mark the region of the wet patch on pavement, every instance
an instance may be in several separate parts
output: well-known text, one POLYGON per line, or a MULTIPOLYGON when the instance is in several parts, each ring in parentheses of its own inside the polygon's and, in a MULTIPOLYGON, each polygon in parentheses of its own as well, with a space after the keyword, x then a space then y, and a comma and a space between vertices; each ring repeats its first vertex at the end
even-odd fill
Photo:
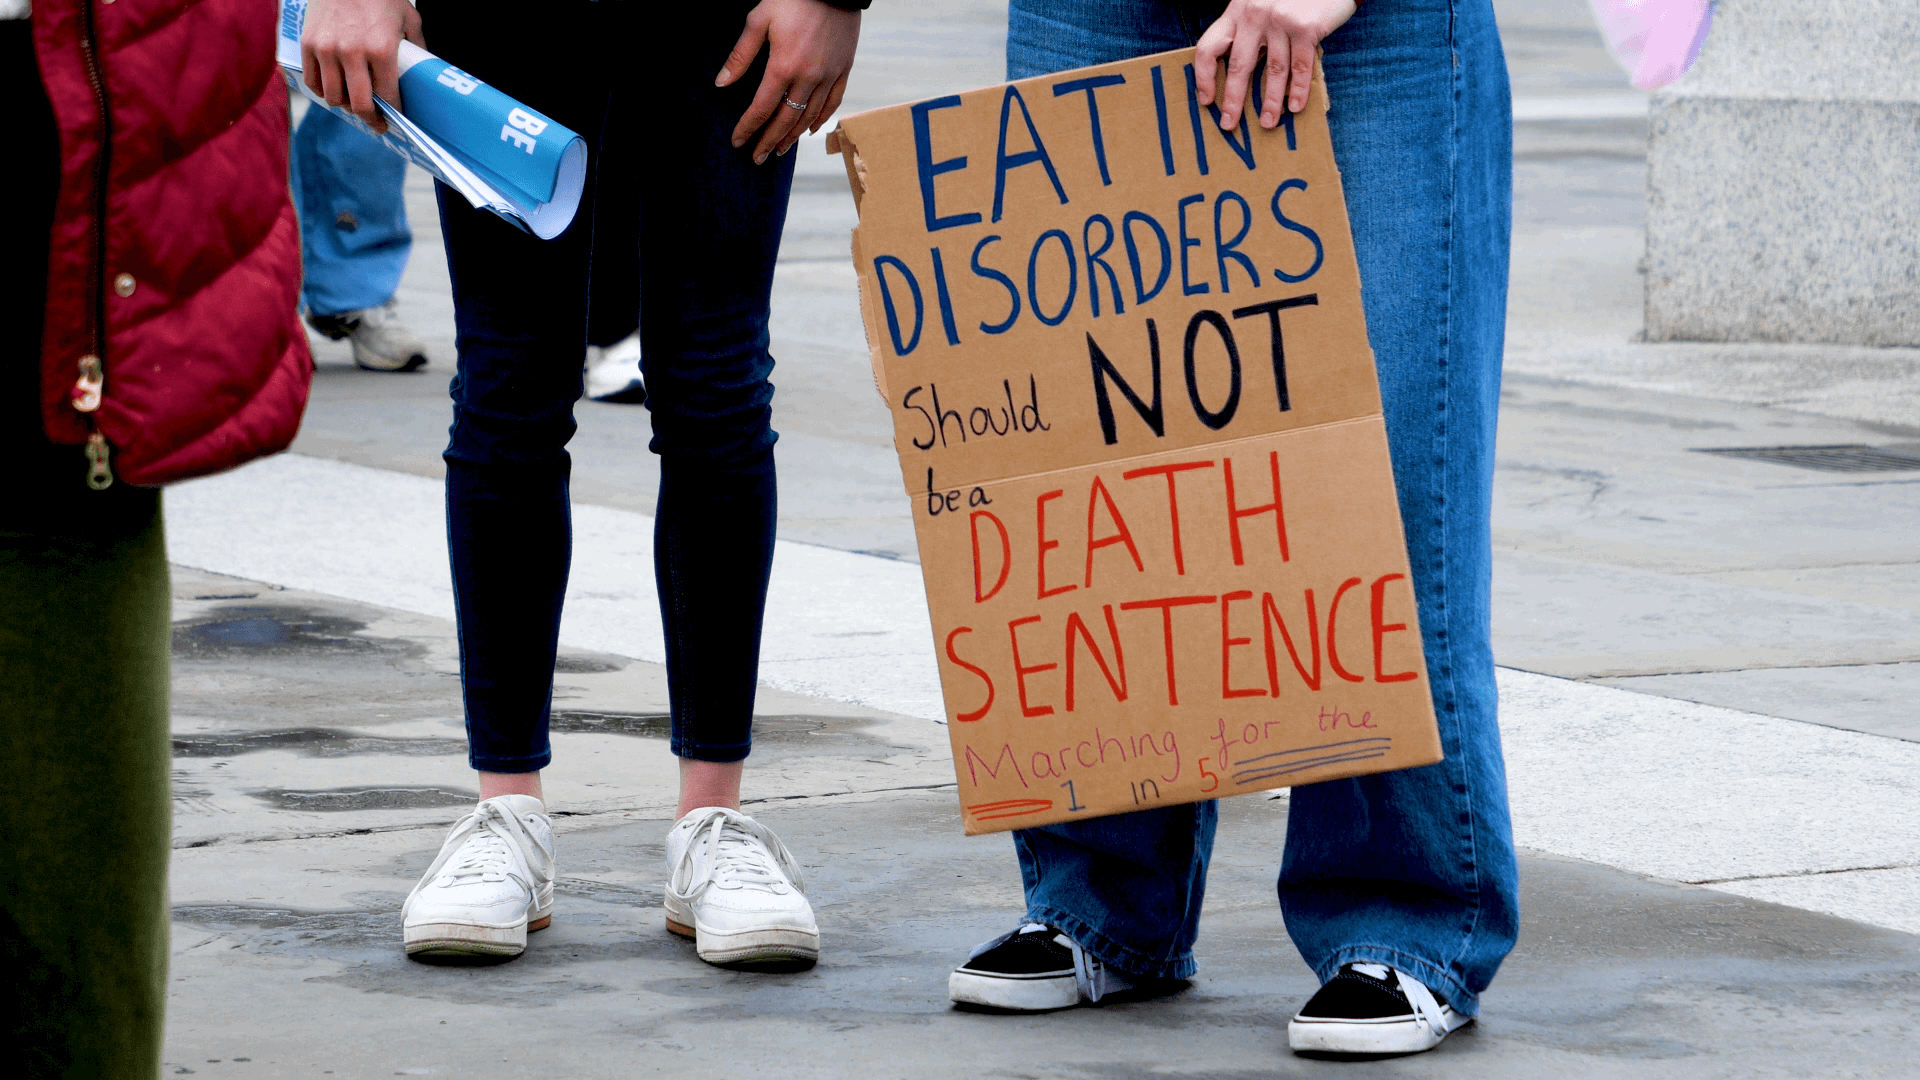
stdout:
POLYGON ((551 713, 549 726, 551 732, 630 735, 651 738, 668 738, 672 730, 669 715, 571 710, 556 710, 551 713))
POLYGON ((172 737, 172 753, 175 758, 224 758, 264 750, 292 750, 311 757, 335 757, 375 754, 411 756, 435 756, 465 753, 467 741, 455 738, 370 736, 344 730, 321 728, 292 728, 278 731, 253 731, 176 734, 172 737))
POLYGON ((272 789, 249 793, 275 809, 302 812, 338 812, 411 809, 469 806, 478 802, 477 792, 427 786, 381 786, 309 790, 272 789))
POLYGON ((210 930, 245 931, 246 944, 258 947, 324 944, 330 948, 390 946, 398 951, 402 938, 398 907, 388 911, 314 912, 289 907, 225 902, 176 904, 170 909, 173 921, 210 930))
POLYGON ((327 654, 367 654, 414 655, 420 647, 403 640, 361 637, 367 623, 295 605, 242 605, 222 608, 174 625, 171 650, 176 658, 188 660, 209 660, 267 656, 288 657, 327 654))
POLYGON ((557 877, 554 883, 556 892, 563 896, 611 904, 638 907, 661 907, 663 898, 663 886, 659 884, 625 885, 574 877, 557 877))
POLYGON ((556 658, 555 667, 556 674, 593 674, 608 673, 623 670, 628 664, 624 659, 609 657, 593 657, 563 654, 556 658))
MULTIPOLYGON (((583 710, 556 710, 550 716, 550 730, 554 732, 596 734, 613 734, 665 739, 671 736, 671 718, 668 714, 607 712, 583 710)), ((756 742, 791 743, 818 737, 851 736, 870 722, 860 719, 835 717, 757 716, 753 720, 753 737, 756 742)))

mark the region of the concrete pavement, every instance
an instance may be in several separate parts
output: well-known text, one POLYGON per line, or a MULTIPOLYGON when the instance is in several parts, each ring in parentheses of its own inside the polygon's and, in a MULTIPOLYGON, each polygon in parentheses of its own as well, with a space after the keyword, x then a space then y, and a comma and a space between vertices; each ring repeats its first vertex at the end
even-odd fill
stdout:
MULTIPOLYGON (((437 353, 423 375, 363 374, 337 345, 322 342, 314 403, 295 453, 168 493, 176 585, 176 949, 167 1071, 267 1075, 739 1075, 1295 1075, 1903 1075, 1920 987, 1920 545, 1920 470, 1838 474, 1700 450, 1920 442, 1920 355, 1912 351, 1640 344, 1637 339, 1646 121, 1575 0, 1515 0, 1500 9, 1516 90, 1516 237, 1496 515, 1496 644, 1525 903, 1522 943, 1485 999, 1484 1021, 1423 1058, 1345 1067, 1290 1058, 1282 1029, 1313 983, 1285 940, 1271 892, 1286 799, 1227 801, 1193 986, 1170 999, 1030 1019, 955 1013, 944 1003, 945 970, 1019 913, 1018 881, 1005 839, 960 837, 914 550, 884 408, 872 392, 845 249, 853 212, 838 163, 806 143, 774 299, 783 513, 748 799, 806 865, 825 934, 822 965, 802 975, 748 976, 708 968, 660 927, 660 857, 673 791, 650 553, 653 474, 644 409, 583 403, 575 449, 576 559, 556 695, 556 765, 546 776, 561 835, 561 913, 519 961, 493 968, 425 967, 400 957, 397 906, 474 790, 464 759, 438 483, 452 318, 428 188, 410 189, 418 246, 400 298, 437 353)), ((996 80, 1002 8, 944 1, 871 12, 848 106, 886 104, 996 80)))

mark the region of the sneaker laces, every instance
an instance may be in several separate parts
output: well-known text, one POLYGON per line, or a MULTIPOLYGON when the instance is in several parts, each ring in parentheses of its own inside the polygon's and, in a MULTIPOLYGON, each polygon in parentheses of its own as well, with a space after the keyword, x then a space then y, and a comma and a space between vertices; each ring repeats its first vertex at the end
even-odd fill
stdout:
POLYGON ((535 877, 526 854, 529 848, 539 850, 539 844, 519 817, 498 800, 485 800, 474 811, 457 822, 433 863, 409 894, 404 910, 421 890, 443 878, 501 881, 512 875, 532 890, 535 877))
POLYGON ((1445 1019, 1443 1009, 1428 987, 1415 978, 1386 964, 1367 963, 1352 965, 1356 970, 1384 983, 1389 972, 1393 975, 1400 991, 1406 999, 1413 1012, 1416 1022, 1424 1026, 1435 1036, 1444 1036, 1454 1029, 1445 1019))
POLYGON ((1089 954, 1069 935, 1055 928, 1041 922, 1026 922, 1012 930, 975 947, 967 958, 969 962, 1017 937, 1030 933, 1050 933, 1056 942, 1064 945, 1071 951, 1076 983, 1081 995, 1092 1003, 1098 1003, 1106 994, 1134 988, 1133 982, 1089 954))
POLYGON ((799 868, 788 849, 771 830, 743 813, 716 806, 705 811, 706 819, 693 827, 695 831, 673 872, 676 879, 686 877, 686 885, 679 891, 692 901, 716 884, 736 885, 778 895, 789 888, 804 894, 804 880, 799 868), (697 857, 703 840, 709 854, 702 866, 697 857))

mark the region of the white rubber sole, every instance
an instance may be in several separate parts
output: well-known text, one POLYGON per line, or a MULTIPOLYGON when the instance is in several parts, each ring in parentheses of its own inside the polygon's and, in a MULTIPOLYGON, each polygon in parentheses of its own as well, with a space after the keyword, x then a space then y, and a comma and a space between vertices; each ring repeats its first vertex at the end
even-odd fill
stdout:
POLYGON ((1063 976, 1030 977, 1026 978, 986 975, 956 969, 949 977, 949 997, 955 1002, 1011 1011, 1032 1012, 1052 1011, 1077 1006, 1082 1000, 1076 979, 1071 972, 1063 976))
MULTIPOLYGON (((1288 1026, 1289 1045, 1293 1051, 1347 1054, 1406 1054, 1424 1052, 1438 1045, 1451 1031, 1437 1034, 1411 1017, 1370 1020, 1296 1018, 1288 1026)), ((1468 1018, 1460 1020, 1454 1030, 1472 1021, 1468 1018)))
POLYGON ((397 358, 383 356, 364 347, 357 340, 351 343, 353 357, 358 368, 369 371, 403 373, 412 372, 428 366, 430 360, 422 353, 416 352, 397 358))
POLYGON ((403 937, 406 954, 498 956, 513 957, 524 953, 528 934, 547 928, 552 922, 552 906, 550 902, 543 910, 535 912, 533 917, 508 924, 490 924, 467 921, 444 921, 408 923, 403 926, 403 937))
POLYGON ((819 936, 817 928, 793 925, 769 925, 728 933, 722 933, 699 925, 698 920, 669 901, 666 906, 666 925, 669 932, 695 941, 697 954, 703 961, 714 964, 786 963, 799 961, 816 962, 819 954, 819 936))
POLYGON ((408 925, 403 929, 406 954, 518 956, 525 950, 528 933, 546 928, 552 920, 550 916, 505 927, 461 922, 433 922, 408 925))

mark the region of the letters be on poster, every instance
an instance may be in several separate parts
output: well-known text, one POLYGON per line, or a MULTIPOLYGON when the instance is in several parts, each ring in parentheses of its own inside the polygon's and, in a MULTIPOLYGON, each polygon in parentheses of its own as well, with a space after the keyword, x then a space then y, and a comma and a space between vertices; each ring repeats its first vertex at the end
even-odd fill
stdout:
POLYGON ((843 154, 861 217, 852 241, 876 383, 892 412, 904 482, 913 504, 966 831, 991 832, 1428 764, 1441 758, 1352 244, 1318 78, 1307 109, 1270 133, 1248 123, 1227 134, 1195 93, 1190 49, 846 117, 828 145, 843 154))

